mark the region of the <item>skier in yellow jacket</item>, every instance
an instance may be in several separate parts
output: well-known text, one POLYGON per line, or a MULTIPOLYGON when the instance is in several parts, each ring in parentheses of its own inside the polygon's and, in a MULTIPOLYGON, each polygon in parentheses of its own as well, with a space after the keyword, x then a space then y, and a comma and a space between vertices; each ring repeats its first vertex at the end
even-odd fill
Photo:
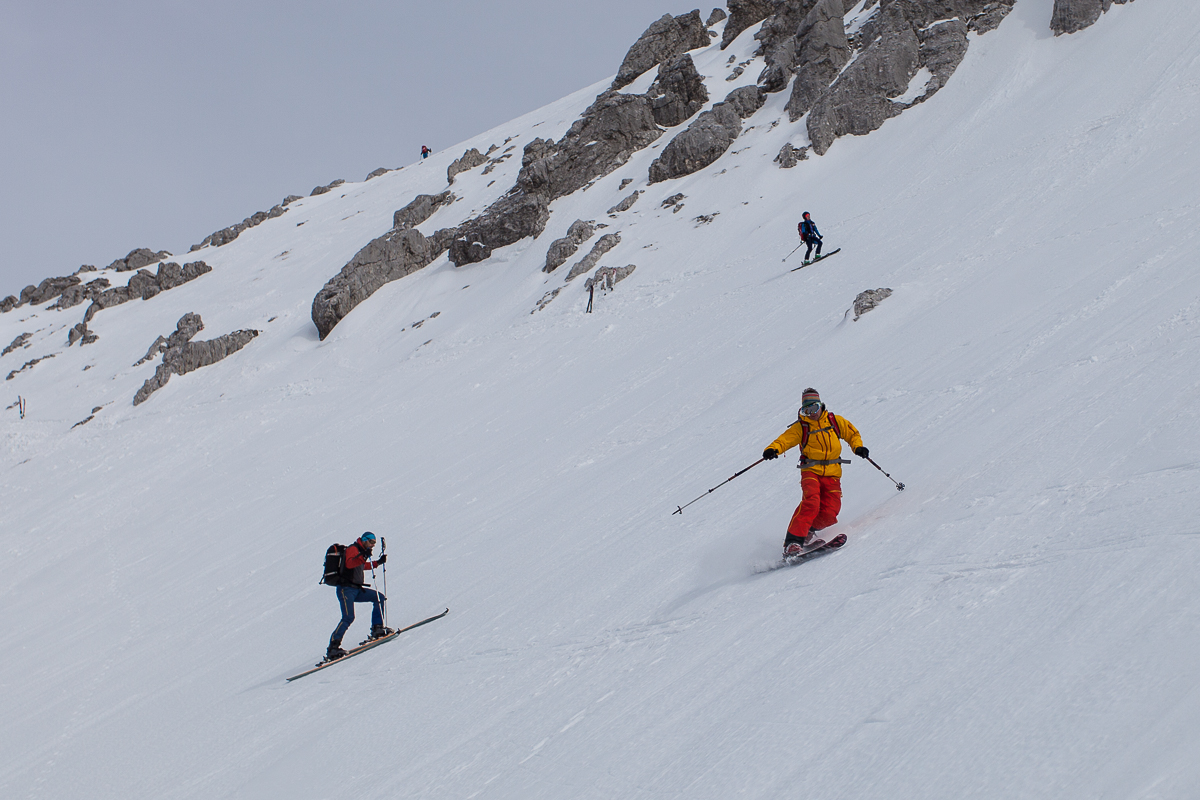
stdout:
POLYGON ((797 421, 764 450, 763 459, 771 460, 795 446, 801 446, 803 499, 791 518, 784 544, 784 557, 801 554, 816 538, 815 533, 836 523, 841 504, 841 464, 850 462, 840 459, 842 448, 839 439, 846 441, 858 457, 867 458, 870 452, 863 444, 858 430, 846 419, 828 412, 815 389, 809 388, 804 391, 797 421))

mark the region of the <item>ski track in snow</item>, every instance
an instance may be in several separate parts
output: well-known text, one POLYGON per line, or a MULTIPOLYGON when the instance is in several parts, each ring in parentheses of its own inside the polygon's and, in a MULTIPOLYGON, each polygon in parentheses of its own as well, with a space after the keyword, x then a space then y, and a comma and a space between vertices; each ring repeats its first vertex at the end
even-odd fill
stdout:
MULTIPOLYGON (((0 635, 0 796, 19 798, 522 798, 1185 798, 1200 795, 1200 695, 1191 676, 1200 638, 1200 527, 1190 514, 1200 485, 1197 272, 1200 12, 1187 0, 1114 5, 1093 28, 1068 37, 1048 35, 1050 0, 1022 0, 997 31, 977 37, 947 87, 867 137, 847 137, 789 171, 772 164, 783 142, 809 143, 774 93, 725 156, 696 175, 647 187, 647 169, 679 127, 586 190, 555 202, 546 232, 458 270, 445 258, 374 293, 320 342, 309 315, 315 293, 416 194, 443 191, 447 165, 469 147, 512 146, 513 158, 457 176, 454 202, 419 227, 426 233, 469 219, 514 185, 524 146, 536 136, 558 140, 607 80, 399 171, 301 200, 228 245, 174 258, 209 262, 214 272, 154 297, 98 312, 95 345, 66 347, 67 331, 85 312, 22 308, 0 316, 0 346, 29 331, 27 344, 0 359, 3 375, 52 354, 9 380, 0 431, 5 566, 0 635), (760 465, 675 516, 673 510, 752 462, 790 422, 806 385, 859 428, 875 460, 909 488, 902 493, 864 461, 845 468, 841 550, 787 570, 753 573, 775 557, 800 491, 794 457, 760 465), (389 624, 406 625, 450 606, 449 616, 293 685, 282 680, 317 660, 338 617, 331 590, 315 584, 324 547, 370 529, 389 539, 389 624), (156 365, 132 365, 189 310, 204 318, 200 340, 251 327, 262 335, 222 362, 174 379, 135 410, 130 401, 156 365), (585 278, 563 279, 596 239, 552 275, 541 273, 547 248, 576 218, 601 221, 622 240, 599 264, 638 268, 586 314, 585 278), (796 219, 810 210, 839 258, 790 274, 796 219), (855 323, 847 313, 858 291, 883 287, 895 293, 855 323), (604 212, 635 188, 646 194, 614 219, 604 212), (660 203, 683 192, 679 214, 660 203)), ((761 60, 727 83, 731 67, 753 57, 755 25, 729 47, 693 53, 714 102, 758 77, 761 60)), ((370 611, 361 605, 349 637, 364 637, 370 611)))

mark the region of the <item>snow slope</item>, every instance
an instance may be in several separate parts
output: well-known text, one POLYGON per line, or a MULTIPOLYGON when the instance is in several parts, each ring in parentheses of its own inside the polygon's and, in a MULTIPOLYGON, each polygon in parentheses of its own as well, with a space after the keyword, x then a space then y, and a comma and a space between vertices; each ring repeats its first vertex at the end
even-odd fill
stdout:
MULTIPOLYGON (((1199 213, 1200 9, 1190 0, 1115 5, 1091 30, 1054 40, 1048 33, 1051 0, 1021 0, 997 31, 978 38, 942 92, 866 137, 840 139, 826 155, 781 171, 771 161, 784 142, 806 143, 774 94, 722 160, 696 175, 646 188, 646 169, 671 134, 586 191, 555 202, 546 233, 460 270, 444 260, 376 292, 320 343, 308 315, 313 295, 417 193, 443 190, 446 164, 464 149, 512 140, 514 158, 458 176, 455 202, 420 227, 425 233, 466 220, 513 184, 522 146, 535 136, 557 138, 603 86, 599 84, 406 169, 302 201, 222 248, 198 252, 215 270, 184 286, 96 314, 97 344, 66 349, 66 331, 83 313, 22 309, 0 316, 0 341, 33 331, 31 346, 0 358, 3 373, 53 353, 3 386, 27 405, 1 414, 4 585, 0 590, 0 796, 27 798, 776 798, 1186 798, 1200 795, 1200 693, 1193 678, 1200 639, 1200 530, 1190 515, 1199 481, 1199 213), (842 552, 787 571, 753 572, 776 553, 800 491, 790 458, 759 466, 676 516, 670 512, 752 462, 789 422, 806 385, 860 428, 874 458, 909 488, 903 493, 861 460, 846 468, 842 552), (324 547, 370 529, 389 539, 389 623, 403 625, 450 607, 451 615, 359 658, 290 685, 282 680, 318 659, 338 618, 331 590, 315 584, 324 547), (546 248, 578 217, 606 222, 623 240, 601 263, 638 268, 588 315, 582 277, 536 314, 530 312, 570 267, 542 274, 546 248), (188 310, 204 317, 203 339, 247 327, 263 333, 226 361, 177 378, 135 409, 130 400, 154 365, 130 366, 188 310), (797 273, 781 262, 807 209, 841 255, 797 273), (846 312, 857 292, 883 286, 895 294, 855 323, 846 312), (604 212, 636 187, 647 193, 614 220, 604 212), (687 196, 679 214, 659 205, 677 191, 687 196)), ((728 92, 726 58, 753 52, 752 28, 729 49, 696 54, 715 100, 728 92)), ((348 641, 366 634, 363 606, 348 641)))

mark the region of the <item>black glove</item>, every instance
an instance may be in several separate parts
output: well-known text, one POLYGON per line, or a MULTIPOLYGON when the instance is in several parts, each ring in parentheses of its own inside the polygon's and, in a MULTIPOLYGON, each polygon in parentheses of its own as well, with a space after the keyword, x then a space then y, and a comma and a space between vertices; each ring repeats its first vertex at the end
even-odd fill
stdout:
POLYGON ((773 448, 766 448, 763 453, 763 459, 767 460, 771 460, 776 458, 779 456, 779 452, 773 448))
POLYGON ((858 456, 865 459, 869 457, 869 450, 865 446, 862 446, 855 448, 854 453, 858 456))
POLYGON ((382 565, 385 563, 387 558, 386 553, 383 553, 377 560, 377 564, 382 565))

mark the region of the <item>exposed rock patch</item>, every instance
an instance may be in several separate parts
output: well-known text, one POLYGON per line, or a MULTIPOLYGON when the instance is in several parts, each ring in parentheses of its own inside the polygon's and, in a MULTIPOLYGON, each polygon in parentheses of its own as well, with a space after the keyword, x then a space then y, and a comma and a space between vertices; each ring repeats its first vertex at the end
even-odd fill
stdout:
POLYGON ((189 252, 193 252, 205 246, 220 247, 234 240, 243 232, 248 229, 259 225, 267 220, 280 216, 287 211, 285 204, 278 204, 266 212, 260 211, 246 218, 242 222, 215 232, 204 238, 199 244, 195 244, 190 247, 189 252))
POLYGON ((1055 0, 1050 26, 1055 35, 1069 34, 1074 33, 1089 27, 1097 21, 1101 15, 1109 9, 1113 3, 1122 4, 1133 0, 1055 0))
POLYGON ((710 40, 705 25, 701 22, 698 9, 675 18, 668 13, 654 22, 639 38, 626 54, 611 87, 614 91, 622 88, 650 69, 689 50, 708 46, 710 40))
POLYGON ((853 306, 855 314, 854 321, 856 321, 864 314, 878 306, 881 302, 892 294, 891 288, 878 288, 880 289, 868 290, 861 292, 856 296, 853 306))
POLYGON ((318 292, 313 301, 311 315, 322 340, 327 337, 340 320, 382 286, 425 267, 441 254, 448 245, 448 236, 442 230, 428 239, 413 227, 392 230, 367 244, 318 292))
POLYGON ((636 202, 643 192, 640 190, 636 190, 631 194, 619 203, 608 210, 607 214, 614 216, 631 208, 636 202))
POLYGON ((587 255, 571 268, 565 280, 569 281, 588 272, 594 267, 602 256, 621 242, 619 233, 613 233, 602 236, 587 255))
POLYGON ((458 267, 487 260, 495 249, 509 245, 528 237, 537 237, 542 233, 549 219, 549 204, 545 196, 538 194, 527 194, 518 190, 495 202, 482 215, 461 225, 449 247, 449 258, 458 267))
POLYGON ((143 267, 171 256, 172 254, 164 250, 156 253, 147 248, 137 248, 129 253, 125 258, 114 260, 107 268, 119 272, 132 271, 143 267))
POLYGON ((631 264, 621 268, 607 267, 602 267, 596 271, 595 275, 588 279, 585 283, 585 289, 599 288, 603 291, 611 291, 615 285, 630 275, 636 269, 636 265, 631 264))
POLYGON ((705 23, 706 27, 710 27, 726 19, 727 15, 723 9, 719 8, 714 8, 711 12, 705 23))
POLYGON ((19 348, 27 348, 29 339, 32 337, 32 333, 25 332, 19 335, 7 346, 3 350, 0 356, 8 355, 11 352, 19 348))
POLYGON ((807 159, 807 148, 802 148, 798 149, 794 147, 789 143, 785 143, 773 161, 779 164, 781 168, 788 169, 795 167, 798 162, 807 159))
POLYGON ((722 36, 721 49, 725 49, 731 43, 745 30, 770 16, 775 10, 773 3, 768 0, 728 0, 729 15, 722 36))
POLYGON ((396 211, 393 217, 393 229, 398 230, 415 227, 428 219, 440 208, 453 202, 457 198, 448 190, 436 195, 419 195, 405 207, 396 211))
POLYGON ((652 98, 652 115, 657 124, 666 127, 673 127, 682 123, 696 114, 708 101, 709 95, 702 79, 695 67, 691 55, 685 53, 677 58, 661 64, 657 78, 647 94, 652 98))
POLYGON ((729 104, 719 102, 710 110, 702 113, 687 128, 670 142, 649 168, 649 183, 653 184, 691 174, 715 162, 731 145, 741 132, 741 118, 729 104))
MULTIPOLYGON (((204 261, 188 262, 182 266, 174 262, 160 263, 156 274, 142 268, 130 278, 126 286, 103 289, 97 293, 93 291, 90 295, 92 303, 85 315, 85 322, 90 321, 97 311, 137 299, 149 299, 164 291, 186 283, 213 270, 204 261)), ((89 286, 99 282, 92 282, 89 286)))
POLYGON ((595 229, 594 225, 591 221, 577 220, 570 227, 565 237, 555 240, 550 246, 543 271, 547 273, 552 272, 573 256, 580 246, 594 235, 595 229))
POLYGON ((330 192, 332 189, 345 183, 345 179, 337 179, 326 185, 315 187, 310 194, 310 196, 318 196, 330 192))
MULTIPOLYGON (((157 368, 154 376, 146 381, 136 394, 132 404, 136 406, 149 398, 151 394, 166 384, 172 375, 183 375, 214 363, 241 349, 260 333, 256 330, 240 330, 203 342, 189 341, 204 327, 198 314, 187 313, 178 321, 176 331, 167 339, 162 351, 162 362, 157 368)), ((151 351, 160 344, 157 340, 151 351)))
POLYGON ((39 358, 37 358, 27 361, 21 368, 13 370, 7 375, 6 380, 11 380, 17 375, 34 366, 42 361, 55 357, 57 355, 52 353, 39 358))
POLYGON ((453 184, 457 175, 464 172, 487 163, 488 158, 476 148, 472 148, 464 152, 463 156, 457 159, 450 164, 447 169, 447 178, 449 184, 453 184))
POLYGON ((845 33, 841 0, 821 0, 814 5, 801 22, 796 34, 799 45, 795 63, 796 74, 787 108, 790 120, 794 122, 810 110, 815 102, 826 90, 851 57, 851 48, 845 33))

